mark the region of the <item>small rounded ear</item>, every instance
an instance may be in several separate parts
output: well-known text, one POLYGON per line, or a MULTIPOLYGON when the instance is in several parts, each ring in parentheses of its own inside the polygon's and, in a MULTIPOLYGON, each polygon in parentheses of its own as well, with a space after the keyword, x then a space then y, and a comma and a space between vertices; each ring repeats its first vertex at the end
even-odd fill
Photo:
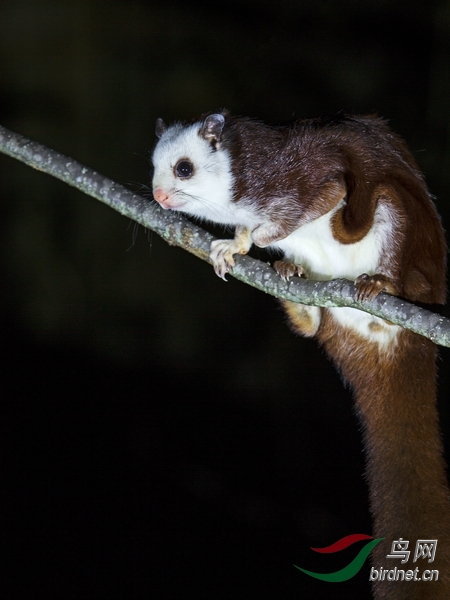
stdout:
POLYGON ((207 141, 215 145, 220 142, 222 132, 225 122, 225 117, 221 114, 213 114, 206 117, 206 118, 199 132, 202 137, 207 141))
POLYGON ((155 133, 158 138, 160 138, 167 130, 167 126, 161 118, 156 119, 155 133))

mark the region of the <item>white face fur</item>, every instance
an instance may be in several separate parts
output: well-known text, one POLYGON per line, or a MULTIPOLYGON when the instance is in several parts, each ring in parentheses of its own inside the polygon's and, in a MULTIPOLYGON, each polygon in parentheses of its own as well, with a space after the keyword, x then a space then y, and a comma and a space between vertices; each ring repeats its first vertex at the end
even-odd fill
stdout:
POLYGON ((155 198, 163 208, 181 211, 200 218, 222 224, 237 225, 236 217, 233 213, 232 196, 233 180, 228 152, 220 148, 220 143, 215 150, 209 141, 200 132, 201 122, 188 126, 175 124, 167 128, 161 136, 155 148, 152 159, 154 167, 153 190, 155 198))

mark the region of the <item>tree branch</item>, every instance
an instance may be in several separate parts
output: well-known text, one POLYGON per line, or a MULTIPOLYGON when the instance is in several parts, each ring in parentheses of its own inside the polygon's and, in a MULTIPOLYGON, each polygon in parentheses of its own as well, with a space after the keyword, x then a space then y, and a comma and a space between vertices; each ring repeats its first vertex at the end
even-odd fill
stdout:
MULTIPOLYGON (((131 192, 122 186, 73 160, 42 145, 0 126, 0 151, 32 167, 55 177, 110 206, 117 211, 159 234, 170 244, 180 246, 205 261, 209 261, 209 249, 214 237, 198 226, 192 223, 181 213, 164 210, 142 197, 131 192)), ((248 256, 236 256, 236 265, 230 274, 240 280, 276 297, 304 304, 325 307, 350 307, 359 309, 385 319, 428 338, 437 344, 450 347, 450 320, 398 298, 385 294, 380 294, 371 301, 357 302, 354 297, 356 291, 354 285, 346 280, 319 282, 295 277, 285 283, 269 265, 248 256)))

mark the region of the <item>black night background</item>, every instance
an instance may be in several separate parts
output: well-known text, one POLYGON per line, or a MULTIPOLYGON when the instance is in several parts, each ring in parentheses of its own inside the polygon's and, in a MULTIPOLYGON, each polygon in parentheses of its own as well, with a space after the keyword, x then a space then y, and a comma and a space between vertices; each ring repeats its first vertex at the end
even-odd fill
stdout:
MULTIPOLYGON (((346 566, 356 553, 351 547, 339 556, 316 555, 309 547, 325 546, 351 533, 371 533, 361 434, 349 391, 315 342, 293 336, 276 301, 228 276, 227 284, 214 275, 212 267, 151 234, 93 199, 4 155, 0 155, 0 287, 2 374, 0 389, 0 480, 1 563, 0 594, 6 598, 104 598, 293 599, 336 600, 369 598, 369 562, 350 582, 334 584, 313 580, 292 566, 326 572, 346 566)), ((223 0, 218 3, 129 0, 3 0, 0 7, 0 124, 74 158, 135 191, 149 192, 155 118, 186 119, 219 107, 272 122, 336 113, 379 113, 407 142, 425 174, 447 231, 450 227, 450 3, 429 1, 307 0, 223 0)), ((447 457, 450 449, 449 350, 440 349, 439 404, 447 457)))

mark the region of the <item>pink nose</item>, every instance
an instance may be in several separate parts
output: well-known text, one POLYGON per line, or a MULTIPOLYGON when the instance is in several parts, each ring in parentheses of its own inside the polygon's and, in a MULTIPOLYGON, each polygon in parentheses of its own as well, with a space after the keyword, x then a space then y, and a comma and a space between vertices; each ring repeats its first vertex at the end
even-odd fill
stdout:
POLYGON ((154 197, 157 202, 163 204, 169 199, 169 195, 163 190, 160 188, 156 188, 153 192, 154 197))

